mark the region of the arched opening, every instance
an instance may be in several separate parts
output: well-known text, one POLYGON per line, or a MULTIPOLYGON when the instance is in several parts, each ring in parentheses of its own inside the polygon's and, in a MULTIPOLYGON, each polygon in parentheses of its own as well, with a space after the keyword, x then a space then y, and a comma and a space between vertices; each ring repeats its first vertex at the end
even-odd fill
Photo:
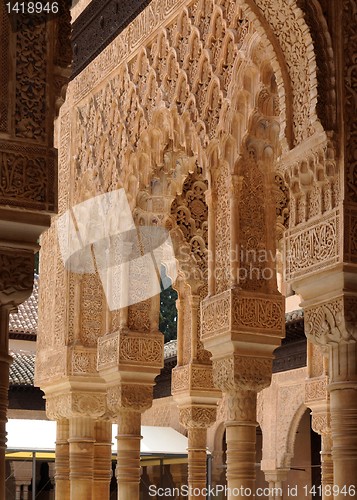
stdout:
MULTIPOLYGON (((165 289, 162 290, 160 294, 160 307, 159 328, 160 332, 164 334, 165 343, 177 339, 177 313, 176 302, 178 295, 175 289, 173 288, 171 282, 171 285, 165 289)), ((161 273, 161 281, 163 282, 170 279, 166 273, 166 269, 162 266, 161 273)))
POLYGON ((311 417, 310 412, 307 408, 300 421, 295 435, 294 448, 294 453, 292 457, 287 479, 283 486, 283 492, 284 498, 288 498, 294 494, 293 487, 297 492, 298 498, 321 499, 321 491, 319 487, 321 486, 321 462, 320 458, 321 442, 321 437, 311 429, 311 417))

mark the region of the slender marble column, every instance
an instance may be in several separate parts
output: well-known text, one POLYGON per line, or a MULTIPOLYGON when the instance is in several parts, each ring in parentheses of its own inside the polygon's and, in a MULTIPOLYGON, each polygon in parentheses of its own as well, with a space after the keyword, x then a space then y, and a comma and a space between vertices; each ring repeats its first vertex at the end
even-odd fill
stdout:
POLYGON ((93 500, 106 500, 109 496, 110 492, 111 470, 111 449, 112 427, 111 422, 99 420, 95 424, 95 435, 96 441, 94 447, 94 470, 93 493, 93 500))
POLYGON ((6 476, 5 465, 6 435, 6 429, 8 401, 9 373, 9 366, 12 360, 8 353, 8 332, 9 312, 9 308, 5 306, 1 307, 0 304, 0 498, 6 498, 5 493, 5 486, 6 476))
POLYGON ((357 342, 352 341, 348 343, 341 342, 331 346, 330 357, 330 365, 331 383, 329 387, 330 395, 331 428, 333 445, 332 450, 334 473, 334 485, 339 486, 339 493, 334 496, 335 500, 341 500, 346 499, 346 494, 343 489, 357 488, 357 342))
POLYGON ((255 498, 255 474, 256 452, 256 407, 257 393, 249 390, 237 390, 228 394, 227 400, 228 410, 228 420, 226 424, 227 464, 227 474, 228 500, 241 500, 249 498, 255 498))
POLYGON ((69 421, 66 419, 57 420, 56 454, 55 465, 56 500, 70 500, 70 492, 69 469, 69 445, 68 441, 69 437, 69 421))
POLYGON ((197 499, 202 500, 206 498, 202 493, 206 485, 207 477, 207 455, 206 451, 207 433, 207 428, 188 428, 188 482, 191 491, 196 490, 198 494, 194 495, 189 495, 189 499, 197 499))
POLYGON ((92 495, 93 472, 94 466, 94 444, 95 440, 94 429, 94 419, 87 417, 74 417, 69 419, 69 453, 70 475, 70 500, 82 499, 89 500, 95 500, 92 495))
POLYGON ((333 494, 327 494, 330 487, 332 491, 332 489, 334 482, 333 466, 332 453, 332 440, 331 433, 321 434, 321 483, 323 488, 322 493, 322 500, 328 500, 333 498, 333 494))
POLYGON ((141 415, 140 411, 121 410, 118 416, 117 457, 117 464, 116 473, 118 485, 118 500, 130 499, 131 500, 138 500, 140 492, 140 451, 141 429, 141 415))

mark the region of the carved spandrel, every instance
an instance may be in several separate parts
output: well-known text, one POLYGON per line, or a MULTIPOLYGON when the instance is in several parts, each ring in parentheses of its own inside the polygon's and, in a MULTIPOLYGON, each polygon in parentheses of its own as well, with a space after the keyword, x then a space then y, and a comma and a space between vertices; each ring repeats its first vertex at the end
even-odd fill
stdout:
POLYGON ((32 291, 34 278, 34 251, 23 251, 0 247, 0 305, 6 305, 17 306, 29 297, 32 291))
POLYGON ((0 205, 7 205, 13 208, 17 207, 32 210, 39 210, 47 212, 54 212, 56 205, 56 186, 57 150, 21 144, 0 141, 0 205))

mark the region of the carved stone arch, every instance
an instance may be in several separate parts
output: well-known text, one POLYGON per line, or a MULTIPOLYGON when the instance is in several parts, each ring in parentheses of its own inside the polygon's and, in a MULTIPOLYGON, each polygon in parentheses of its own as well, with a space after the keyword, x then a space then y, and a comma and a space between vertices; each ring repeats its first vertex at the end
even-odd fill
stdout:
POLYGON ((294 450, 296 438, 296 434, 301 420, 303 416, 308 409, 302 401, 297 408, 294 408, 294 413, 290 416, 292 417, 288 422, 287 434, 278 434, 277 445, 277 451, 279 454, 277 457, 278 468, 289 469, 291 464, 291 461, 294 455, 294 450))
MULTIPOLYGON (((218 481, 221 479, 225 480, 225 472, 222 466, 224 462, 224 444, 226 429, 225 425, 225 421, 223 419, 216 427, 214 432, 213 445, 213 449, 210 450, 213 458, 212 463, 212 469, 213 476, 216 476, 214 480, 218 481)), ((224 398, 220 405, 225 406, 224 398)))
POLYGON ((329 29, 324 13, 319 0, 297 0, 297 5, 304 13, 305 20, 309 28, 313 41, 317 67, 316 73, 317 77, 317 103, 316 107, 318 116, 326 132, 327 131, 336 129, 336 93, 335 80, 336 70, 334 60, 333 46, 329 29))
MULTIPOLYGON (((283 75, 285 90, 285 104, 280 106, 288 112, 288 122, 293 123, 293 141, 289 145, 298 144, 303 140, 322 128, 317 116, 315 103, 317 98, 316 79, 316 57, 309 28, 304 18, 302 10, 298 7, 297 0, 280 4, 273 1, 258 0, 254 2, 250 0, 246 0, 242 6, 244 12, 253 23, 257 31, 264 29, 265 35, 275 49, 278 57, 271 59, 277 71, 276 62, 280 61, 280 66, 284 71, 283 75), (295 44, 299 44, 299 64, 296 60, 295 44), (291 88, 292 100, 289 101, 289 88, 291 88)), ((280 86, 280 79, 278 79, 278 89, 280 86)))

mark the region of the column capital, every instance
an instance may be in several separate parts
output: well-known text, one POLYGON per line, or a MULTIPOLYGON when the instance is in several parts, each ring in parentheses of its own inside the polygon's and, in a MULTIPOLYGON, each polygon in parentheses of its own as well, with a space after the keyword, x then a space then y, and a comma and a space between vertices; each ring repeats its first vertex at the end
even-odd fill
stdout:
POLYGON ((77 391, 60 394, 51 394, 46 396, 46 412, 48 417, 52 420, 59 420, 80 417, 100 418, 106 415, 106 396, 104 392, 77 391))
POLYGON ((224 392, 234 395, 238 391, 249 391, 258 392, 270 385, 272 370, 272 358, 259 358, 252 355, 242 356, 235 353, 220 359, 213 359, 213 375, 215 386, 219 388, 224 392))
POLYGON ((153 389, 152 385, 127 384, 123 383, 109 387, 107 391, 107 400, 108 410, 112 418, 116 418, 124 411, 142 413, 151 407, 153 396, 153 389))
POLYGON ((217 409, 216 405, 212 406, 208 405, 191 405, 179 408, 179 420, 181 424, 187 429, 206 429, 210 427, 216 420, 217 409))
POLYGON ((321 345, 337 344, 345 342, 357 341, 357 295, 353 294, 342 294, 329 300, 318 302, 317 304, 305 307, 304 311, 305 317, 305 332, 307 337, 311 342, 321 345))

